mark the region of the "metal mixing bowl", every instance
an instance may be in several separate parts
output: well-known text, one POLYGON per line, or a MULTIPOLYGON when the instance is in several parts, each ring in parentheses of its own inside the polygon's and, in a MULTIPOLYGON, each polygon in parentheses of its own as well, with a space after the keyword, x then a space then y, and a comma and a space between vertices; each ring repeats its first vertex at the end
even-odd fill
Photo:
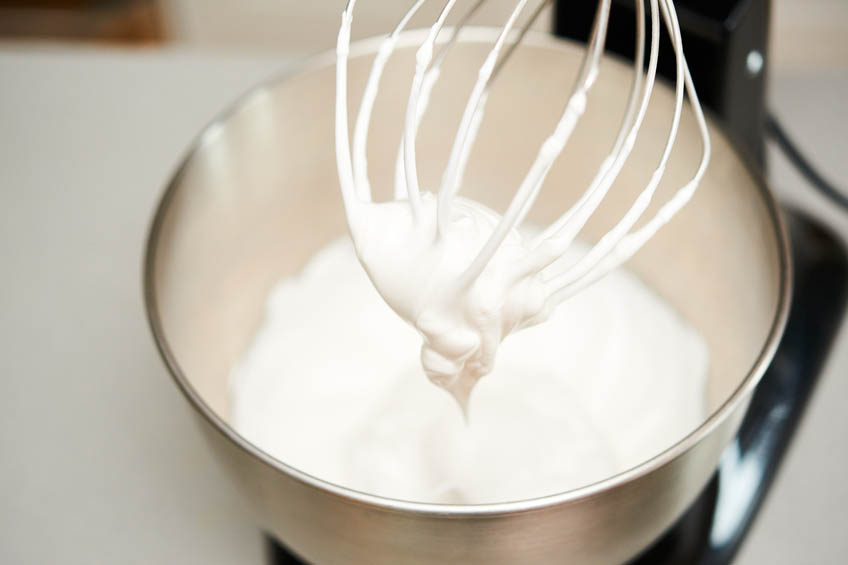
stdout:
MULTIPOLYGON (((707 419, 700 427, 662 453, 632 469, 578 489, 537 499, 478 505, 440 505, 385 499, 325 482, 271 457, 233 430, 229 419, 228 373, 260 323, 268 290, 280 277, 297 272, 315 250, 346 232, 334 163, 333 126, 334 65, 332 55, 317 58, 292 75, 254 89, 204 131, 176 173, 160 203, 150 234, 145 267, 145 297, 152 330, 163 358, 223 464, 250 499, 260 523, 306 559, 319 563, 542 563, 621 562, 638 553, 670 525, 692 501, 715 470, 722 451, 735 434, 753 390, 773 354, 786 319, 790 290, 788 248, 776 203, 759 178, 748 169, 718 126, 711 122, 714 158, 694 200, 628 264, 702 332, 711 350, 707 419)), ((496 83, 462 193, 502 210, 563 106, 583 52, 578 46, 542 35, 530 36, 496 83)), ((550 177, 529 220, 544 225, 563 212, 585 187, 613 141, 631 79, 629 65, 606 58, 586 114, 550 177)), ((494 30, 468 29, 447 61, 418 141, 422 187, 436 187, 458 119, 494 30)), ((419 32, 409 32, 387 68, 374 117, 369 156, 373 185, 388 195, 419 32)), ((587 228, 586 239, 596 238, 621 214, 654 167, 671 118, 672 94, 668 86, 658 84, 635 150, 616 185, 587 228)), ((687 179, 695 169, 701 146, 693 119, 686 115, 659 200, 687 179)), ((350 107, 356 109, 377 41, 355 44, 350 65, 350 107)))

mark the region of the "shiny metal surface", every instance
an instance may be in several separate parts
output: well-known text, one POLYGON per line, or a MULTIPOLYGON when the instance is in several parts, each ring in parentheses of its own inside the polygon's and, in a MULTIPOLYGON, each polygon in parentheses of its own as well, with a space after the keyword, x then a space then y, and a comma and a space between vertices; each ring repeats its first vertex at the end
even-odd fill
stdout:
MULTIPOLYGON (((385 499, 327 483, 276 461, 236 433, 228 424, 227 375, 261 319, 266 292, 279 277, 295 272, 315 250, 346 231, 333 161, 332 124, 333 69, 331 56, 313 61, 299 73, 254 90, 202 133, 165 193, 151 229, 145 266, 145 296, 153 334, 175 381, 193 406, 214 450, 252 502, 262 523, 295 551, 316 563, 377 563, 620 562, 636 554, 668 526, 691 501, 715 469, 720 454, 740 423, 754 386, 770 360, 785 323, 790 290, 789 263, 784 232, 773 199, 757 177, 753 176, 717 127, 710 127, 715 153, 701 187, 691 204, 628 264, 701 331, 713 352, 708 394, 710 418, 686 438, 640 466, 587 487, 539 499, 473 506, 446 506, 385 499)), ((577 71, 581 50, 568 43, 539 35, 529 37, 502 74, 467 172, 465 194, 502 209, 564 102, 564 94, 577 71)), ((567 152, 552 170, 531 221, 548 222, 574 200, 605 154, 623 110, 622 94, 630 78, 628 66, 606 59, 588 108, 567 152)), ((473 29, 466 31, 446 64, 418 142, 422 186, 436 186, 462 104, 494 31, 473 29)), ((421 32, 404 35, 397 58, 389 63, 374 118, 369 157, 375 190, 388 196, 415 43, 421 32)), ((586 232, 590 240, 617 218, 654 166, 670 115, 672 93, 659 84, 634 154, 586 232)), ((685 164, 695 162, 700 148, 694 120, 684 118, 674 161, 657 197, 660 202, 691 173, 685 164)), ((355 45, 350 65, 351 105, 357 104, 376 42, 355 45)))

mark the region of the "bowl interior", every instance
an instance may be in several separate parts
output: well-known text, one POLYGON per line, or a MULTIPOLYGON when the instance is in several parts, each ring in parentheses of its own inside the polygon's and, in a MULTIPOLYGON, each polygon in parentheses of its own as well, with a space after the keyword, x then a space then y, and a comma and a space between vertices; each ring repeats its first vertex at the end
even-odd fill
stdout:
MULTIPOLYGON (((152 240, 153 260, 149 274, 160 333, 185 381, 224 422, 229 422, 228 372, 242 354, 262 318, 267 292, 280 277, 297 272, 315 251, 346 232, 336 173, 333 136, 334 61, 325 58, 296 74, 254 90, 229 113, 208 128, 174 180, 164 201, 152 240)), ((763 349, 781 306, 781 248, 773 214, 764 191, 720 131, 712 126, 713 157, 700 188, 690 204, 628 263, 633 269, 702 332, 712 351, 708 398, 710 413, 722 405, 749 375, 763 349)), ((461 193, 503 211, 563 108, 581 60, 582 49, 567 42, 530 40, 519 48, 494 87, 461 193)), ((587 111, 549 177, 528 221, 546 226, 578 199, 612 145, 625 107, 632 76, 630 66, 607 57, 590 97, 587 111)), ((436 188, 465 102, 491 39, 491 32, 468 30, 447 60, 416 143, 422 188, 436 188)), ((380 198, 391 194, 395 159, 414 61, 414 34, 407 34, 386 69, 374 113, 368 155, 372 185, 380 198)), ((658 83, 637 144, 621 175, 582 236, 593 241, 619 219, 654 170, 671 121, 673 94, 666 85, 658 83)), ((647 217, 694 173, 702 150, 696 126, 687 107, 668 171, 647 217)), ((350 62, 350 107, 355 116, 376 43, 360 44, 350 62)))

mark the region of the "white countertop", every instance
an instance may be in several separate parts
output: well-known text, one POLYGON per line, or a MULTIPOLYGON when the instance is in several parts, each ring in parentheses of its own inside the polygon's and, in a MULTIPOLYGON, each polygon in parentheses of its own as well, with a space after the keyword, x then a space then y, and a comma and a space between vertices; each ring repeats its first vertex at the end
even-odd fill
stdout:
MULTIPOLYGON (((160 190, 195 133, 228 102, 251 85, 285 68, 285 58, 165 49, 130 51, 23 46, 0 45, 0 288, 0 474, 0 563, 264 563, 261 535, 210 454, 154 348, 143 313, 140 270, 144 236, 160 190)), ((848 332, 843 332, 775 485, 742 552, 739 563, 838 563, 848 555, 848 445, 843 436, 848 427, 848 332)), ((772 95, 778 112, 801 143, 836 181, 848 185, 848 166, 843 132, 848 131, 848 70, 776 77, 772 95)), ((827 208, 786 165, 773 158, 774 187, 806 207, 821 208, 848 238, 847 217, 827 208)))

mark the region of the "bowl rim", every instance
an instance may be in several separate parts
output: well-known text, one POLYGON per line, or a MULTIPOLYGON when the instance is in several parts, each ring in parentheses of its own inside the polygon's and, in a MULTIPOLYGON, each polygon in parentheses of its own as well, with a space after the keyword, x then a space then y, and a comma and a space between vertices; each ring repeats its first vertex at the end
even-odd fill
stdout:
MULTIPOLYGON (((208 405, 186 377, 168 343, 159 313, 155 282, 155 272, 158 244, 166 215, 189 165, 200 150, 214 139, 216 132, 243 107, 288 79, 335 64, 335 51, 330 51, 308 57, 250 88, 214 117, 198 134, 185 151, 159 200, 148 231, 143 260, 143 295, 148 322, 158 351, 175 383, 191 405, 224 438, 263 464, 299 482, 352 503, 363 505, 379 510, 434 516, 467 517, 487 517, 536 511, 553 506, 582 501, 650 474, 686 453, 723 422, 736 407, 752 392, 772 360, 787 321, 792 290, 792 271, 787 232, 777 201, 750 155, 737 144, 719 119, 707 111, 708 123, 728 140, 753 178, 766 209, 777 240, 779 280, 777 308, 764 344, 745 377, 724 402, 715 409, 700 426, 663 451, 636 466, 594 483, 559 493, 507 502, 472 504, 427 503, 390 498, 345 487, 306 473, 268 454, 240 434, 208 405)), ((527 44, 557 49, 582 49, 572 41, 532 30, 522 41, 527 44)), ((458 40, 469 43, 490 42, 497 36, 499 28, 469 27, 461 31, 458 40)), ((351 43, 350 57, 375 53, 384 37, 373 37, 351 43)), ((406 47, 419 43, 428 29, 404 31, 398 38, 398 47, 406 47)), ((617 58, 608 53, 604 58, 617 58)))

